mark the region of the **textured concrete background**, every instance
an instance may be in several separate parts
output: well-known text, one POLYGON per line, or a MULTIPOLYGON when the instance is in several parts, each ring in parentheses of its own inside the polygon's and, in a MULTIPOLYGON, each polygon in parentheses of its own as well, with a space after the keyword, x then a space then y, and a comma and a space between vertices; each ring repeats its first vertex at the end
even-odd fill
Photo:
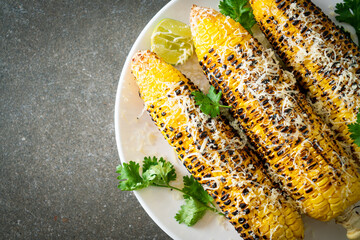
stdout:
POLYGON ((115 96, 119 77, 126 57, 135 39, 152 16, 166 4, 169 0, 38 0, 28 1, 0 0, 0 40, 1 44, 0 61, 0 217, 0 239, 169 239, 169 237, 156 226, 144 211, 132 193, 118 191, 115 169, 119 162, 115 141, 113 120, 115 96))

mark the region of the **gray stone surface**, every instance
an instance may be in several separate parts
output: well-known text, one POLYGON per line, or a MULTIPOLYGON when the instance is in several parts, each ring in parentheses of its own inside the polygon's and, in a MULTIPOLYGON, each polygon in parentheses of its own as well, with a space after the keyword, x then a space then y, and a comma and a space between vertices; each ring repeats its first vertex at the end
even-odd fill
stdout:
POLYGON ((126 57, 135 39, 152 16, 166 4, 169 0, 38 0, 28 1, 0 0, 0 75, 0 239, 170 239, 167 235, 148 217, 132 193, 118 191, 115 169, 119 162, 115 141, 113 116, 116 91, 119 77, 126 57))

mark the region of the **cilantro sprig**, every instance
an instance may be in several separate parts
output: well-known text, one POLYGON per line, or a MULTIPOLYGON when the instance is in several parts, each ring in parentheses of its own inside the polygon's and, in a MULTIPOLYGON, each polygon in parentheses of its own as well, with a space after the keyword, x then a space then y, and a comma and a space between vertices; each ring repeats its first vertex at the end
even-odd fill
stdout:
POLYGON ((360 42, 360 0, 344 0, 344 2, 342 3, 337 3, 335 7, 335 13, 337 14, 336 19, 340 22, 344 22, 349 24, 354 27, 359 40, 360 42))
POLYGON ((210 210, 219 214, 222 215, 216 208, 213 202, 213 199, 193 177, 185 176, 183 178, 184 187, 180 189, 169 184, 170 182, 176 180, 176 173, 173 165, 162 158, 158 159, 155 157, 145 157, 143 161, 142 173, 140 173, 140 164, 132 161, 118 166, 116 172, 120 175, 117 177, 120 181, 118 187, 119 188, 124 191, 128 191, 139 190, 150 186, 163 187, 176 190, 182 193, 185 200, 185 202, 177 213, 175 218, 179 223, 183 223, 188 226, 192 226, 202 218, 207 210, 210 210))
POLYGON ((220 90, 217 94, 215 89, 212 85, 209 90, 209 93, 205 95, 205 94, 199 91, 195 91, 191 93, 195 98, 195 104, 199 106, 200 106, 200 110, 204 113, 212 117, 213 118, 219 115, 220 113, 220 107, 229 108, 231 107, 229 106, 222 105, 219 103, 222 94, 220 90))
POLYGON ((360 145, 360 110, 359 108, 359 113, 357 115, 357 121, 355 123, 351 124, 348 125, 348 128, 351 134, 350 136, 359 147, 360 145))
POLYGON ((230 17, 237 22, 238 22, 251 34, 252 34, 251 27, 256 23, 251 7, 249 7, 248 0, 222 0, 224 1, 220 1, 219 6, 220 12, 225 15, 230 17))

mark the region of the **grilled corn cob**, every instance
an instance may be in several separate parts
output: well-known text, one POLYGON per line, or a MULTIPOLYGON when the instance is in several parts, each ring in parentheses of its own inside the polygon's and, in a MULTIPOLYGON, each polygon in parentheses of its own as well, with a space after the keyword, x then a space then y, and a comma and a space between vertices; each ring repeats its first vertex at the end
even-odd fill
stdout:
POLYGON ((314 218, 325 221, 329 220, 337 216, 348 207, 360 199, 360 176, 356 170, 354 162, 348 156, 327 133, 329 129, 314 112, 298 89, 296 81, 291 73, 281 69, 271 49, 265 50, 259 42, 254 38, 238 23, 212 9, 193 6, 190 20, 192 33, 197 55, 204 72, 212 85, 223 92, 223 99, 227 104, 232 106, 231 111, 233 115, 239 122, 254 146, 264 160, 272 178, 281 184, 283 188, 299 205, 302 211, 314 218))
POLYGON ((316 6, 309 0, 288 1, 284 0, 251 0, 250 3, 253 8, 255 17, 266 36, 278 54, 294 73, 301 84, 307 91, 315 110, 334 131, 340 143, 344 142, 344 148, 353 154, 358 163, 360 159, 360 147, 355 144, 351 138, 346 124, 355 122, 360 104, 360 51, 351 38, 340 29, 316 6))
POLYGON ((199 111, 190 92, 199 90, 194 84, 177 70, 149 51, 137 52, 132 61, 132 71, 140 89, 140 94, 151 117, 166 139, 177 152, 179 158, 188 170, 204 187, 216 202, 225 215, 244 239, 298 239, 303 237, 303 224, 299 214, 292 204, 281 195, 280 191, 273 186, 262 167, 259 167, 258 159, 254 152, 246 146, 244 141, 237 136, 235 130, 219 119, 212 119, 199 111))

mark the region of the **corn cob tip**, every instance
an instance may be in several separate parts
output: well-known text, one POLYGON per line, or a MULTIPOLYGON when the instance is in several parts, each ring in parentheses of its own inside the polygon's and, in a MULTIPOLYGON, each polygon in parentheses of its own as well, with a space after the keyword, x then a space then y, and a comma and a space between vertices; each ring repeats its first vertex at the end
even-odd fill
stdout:
POLYGON ((196 6, 198 5, 193 4, 191 8, 190 17, 190 25, 192 29, 196 24, 196 21, 195 20, 199 18, 197 16, 199 15, 200 7, 196 6))
POLYGON ((159 57, 154 53, 149 50, 139 50, 134 54, 132 58, 131 69, 132 72, 138 72, 142 70, 148 70, 148 66, 145 64, 144 63, 149 61, 150 58, 159 59, 159 57))
POLYGON ((195 28, 200 19, 207 18, 213 16, 213 17, 220 13, 218 13, 218 12, 213 9, 204 7, 200 7, 194 4, 191 9, 190 18, 190 25, 192 29, 195 28))
POLYGON ((132 67, 133 69, 133 66, 142 61, 144 56, 146 53, 146 51, 138 51, 133 55, 132 60, 131 68, 133 71, 132 67))
POLYGON ((142 62, 144 59, 145 58, 150 56, 151 55, 151 51, 147 50, 140 50, 138 51, 134 54, 132 58, 132 62, 133 64, 135 63, 142 62))

